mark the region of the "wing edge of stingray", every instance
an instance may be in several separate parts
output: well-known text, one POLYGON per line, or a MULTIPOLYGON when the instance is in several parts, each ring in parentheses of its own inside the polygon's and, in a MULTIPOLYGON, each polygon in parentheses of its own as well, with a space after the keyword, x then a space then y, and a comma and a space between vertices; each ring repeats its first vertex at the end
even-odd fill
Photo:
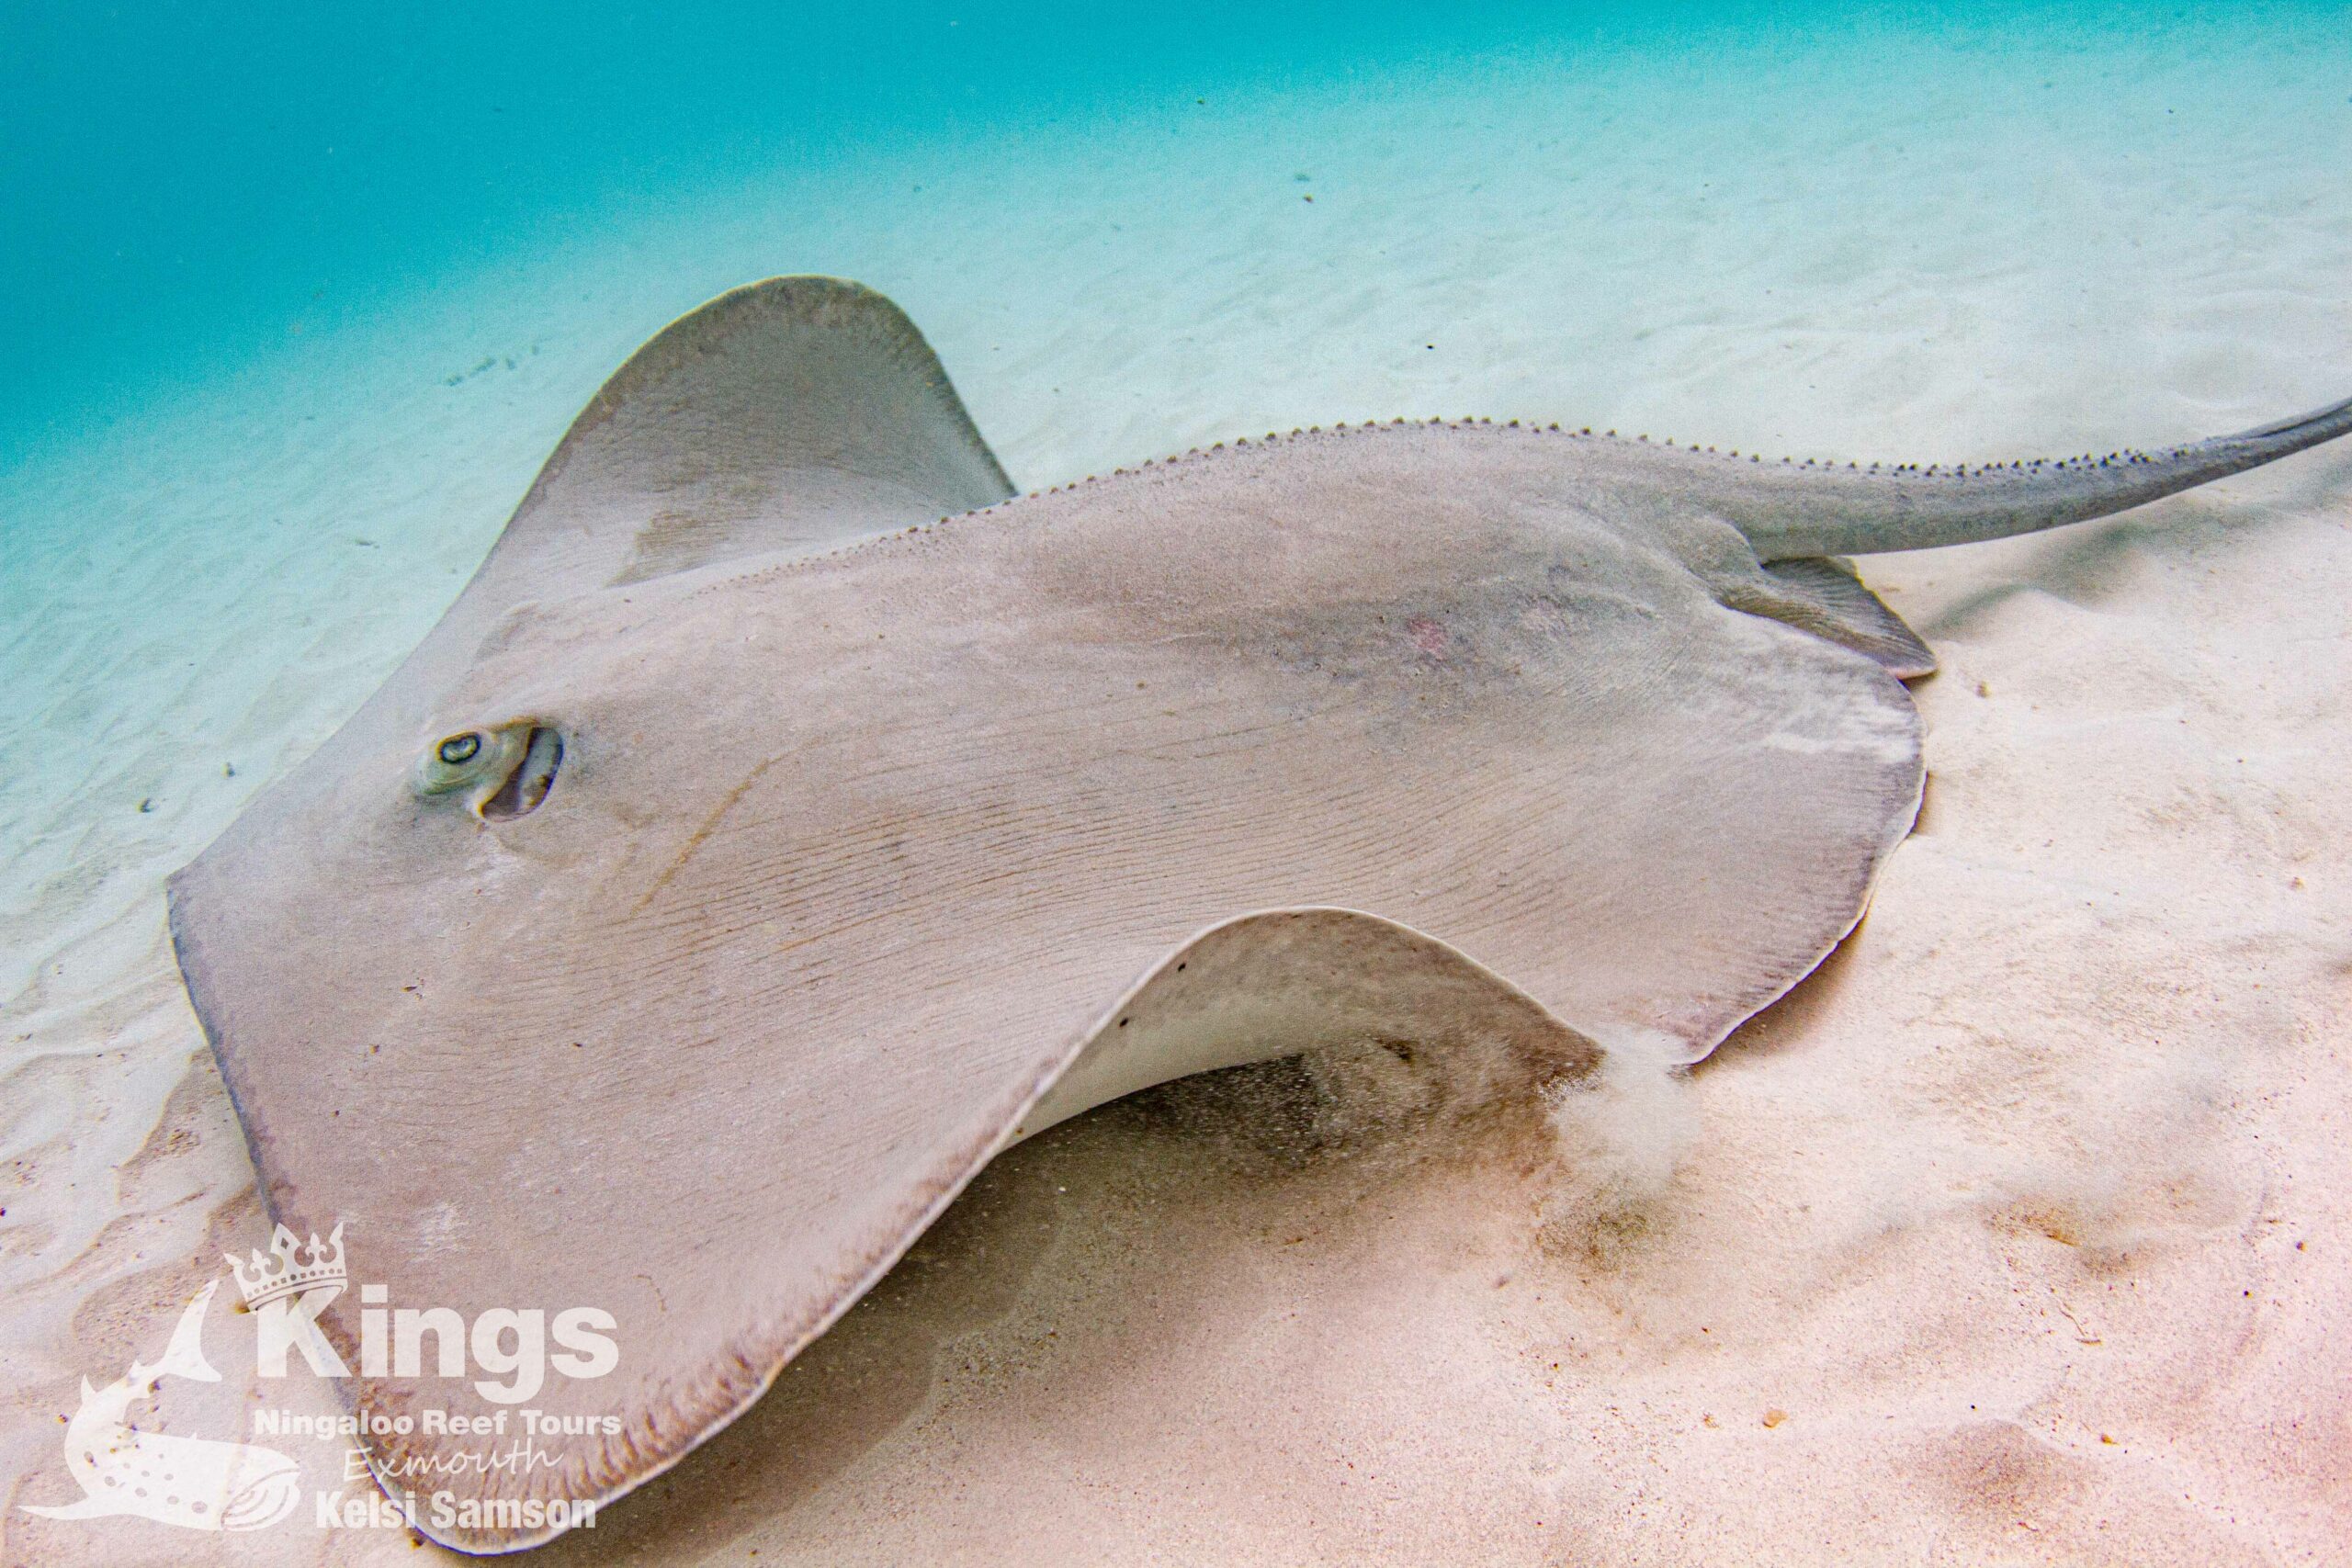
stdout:
MULTIPOLYGON (((562 1495, 604 1507, 664 1474, 737 1420, 764 1395, 789 1365, 872 1291, 997 1156, 1029 1134, 1022 1123, 1145 991, 1211 939, 1255 922, 1305 915, 1336 915, 1372 924, 1437 950, 1494 990, 1578 1036, 1585 1032, 1503 975, 1439 936, 1387 917, 1343 906, 1309 904, 1264 908, 1210 922, 1170 948, 1099 1010, 1094 1022, 1016 1094, 1004 1098, 1005 1111, 979 1120, 986 1131, 936 1168, 944 1173, 917 1186, 922 1196, 888 1243, 804 1327, 786 1331, 770 1346, 726 1348, 709 1360, 700 1384, 716 1395, 695 1405, 673 1404, 652 1430, 688 1434, 619 1481, 562 1495), (730 1366, 750 1376, 729 1376, 730 1366)), ((420 1524, 420 1532, 452 1551, 477 1556, 503 1555, 532 1549, 568 1532, 569 1528, 541 1528, 488 1539, 438 1534, 420 1524)), ((278 1217, 270 1198, 272 1183, 264 1172, 262 1197, 274 1223, 278 1217)), ((222 1056, 219 1039, 198 1006, 217 1061, 222 1056)), ((631 1413, 629 1438, 649 1411, 631 1413)), ((243 1121, 250 1146, 254 1138, 254 1123, 243 1121)))
POLYGON ((1702 1064, 1747 1022, 1790 994, 1816 970, 1851 937, 1867 917, 1895 850, 1914 833, 1924 800, 1928 773, 1922 751, 1914 775, 1905 809, 1889 815, 1887 834, 1873 853, 1857 888, 1853 912, 1813 958, 1792 971, 1786 980, 1758 998, 1723 1026, 1701 1049, 1670 1058, 1672 1066, 1686 1068, 1702 1064))
POLYGON ((491 547, 493 554, 517 523, 527 519, 553 491, 586 435, 616 416, 645 383, 656 383, 671 364, 731 326, 731 317, 807 294, 879 310, 918 346, 934 372, 944 412, 997 483, 1000 501, 1012 499, 1019 492, 928 340, 905 310, 887 294, 857 281, 829 274, 776 274, 730 288, 680 312, 647 337, 601 382, 568 424, 491 547))
MULTIPOLYGON (((560 1494, 571 1501, 607 1506, 665 1473, 736 1421, 770 1389, 786 1367, 874 1289, 999 1153, 1030 1134, 1024 1121, 1142 994, 1210 939, 1255 922, 1303 915, 1337 915, 1371 924, 1438 950, 1493 989, 1574 1032, 1586 1032, 1500 973, 1437 934, 1374 912, 1334 905, 1306 904, 1255 909, 1208 923, 1172 946, 1098 1010, 1092 1022, 1023 1086, 1000 1099, 1001 1109, 976 1119, 979 1133, 935 1165, 892 1237, 803 1325, 765 1341, 741 1341, 711 1356, 694 1382, 707 1396, 629 1413, 631 1450, 645 1462, 607 1483, 585 1474, 586 1486, 560 1494)), ((253 1114, 239 1091, 240 1070, 224 1021, 209 1000, 209 965, 192 902, 201 898, 190 878, 194 864, 171 876, 167 885, 168 929, 188 998, 214 1057, 254 1162, 262 1201, 273 1223, 283 1218, 279 1199, 292 1190, 271 1167, 267 1121, 253 1114)), ((1886 866, 1915 822, 1927 774, 1923 764, 1914 777, 1907 810, 1895 813, 1857 889, 1853 912, 1815 954, 1699 1049, 1669 1058, 1677 1067, 1701 1063, 1742 1023, 1793 989, 1846 941, 1865 918, 1886 866)), ((441 1545, 469 1555, 502 1555, 531 1549, 567 1532, 567 1526, 488 1536, 424 1532, 441 1545)), ((356 1404, 359 1383, 356 1380, 345 1399, 356 1404)))

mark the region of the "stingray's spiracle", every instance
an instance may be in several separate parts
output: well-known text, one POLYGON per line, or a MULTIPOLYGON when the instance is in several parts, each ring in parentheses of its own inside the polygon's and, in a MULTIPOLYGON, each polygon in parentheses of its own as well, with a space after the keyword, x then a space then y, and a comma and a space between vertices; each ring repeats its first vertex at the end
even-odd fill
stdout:
POLYGON ((530 730, 523 759, 495 794, 481 807, 481 814, 486 820, 505 820, 529 814, 545 802, 561 765, 564 747, 560 733, 552 728, 535 727, 530 730))

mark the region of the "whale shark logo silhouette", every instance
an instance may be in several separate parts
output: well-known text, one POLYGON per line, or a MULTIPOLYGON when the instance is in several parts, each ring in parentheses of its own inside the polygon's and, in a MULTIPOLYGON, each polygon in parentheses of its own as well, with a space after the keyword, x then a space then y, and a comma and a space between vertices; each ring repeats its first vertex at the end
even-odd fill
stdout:
POLYGON ((138 1430, 124 1419, 131 1405, 151 1398, 164 1377, 218 1382, 220 1374, 205 1360, 201 1341, 204 1318, 220 1282, 216 1278, 186 1306, 162 1359, 152 1366, 134 1360, 124 1376, 99 1391, 83 1380, 80 1407, 63 1435, 66 1464, 85 1495, 76 1502, 54 1506, 21 1505, 25 1512, 46 1518, 86 1519, 128 1514, 182 1528, 211 1531, 254 1531, 279 1523, 300 1502, 300 1474, 294 1461, 273 1449, 138 1430))

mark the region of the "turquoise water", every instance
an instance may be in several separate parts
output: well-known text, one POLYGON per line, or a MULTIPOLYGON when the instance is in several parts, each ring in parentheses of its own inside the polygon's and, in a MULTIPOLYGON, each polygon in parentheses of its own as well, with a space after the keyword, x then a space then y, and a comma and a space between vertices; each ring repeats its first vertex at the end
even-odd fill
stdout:
MULTIPOLYGON (((793 226, 799 202, 837 202, 929 167, 967 156, 998 172, 1079 160, 1099 139, 1244 131, 1272 164, 1318 147, 1310 117, 1349 99, 1358 113, 1330 131, 1510 137, 1510 123, 1421 125, 1416 97, 1442 98, 1501 67, 1544 73, 1563 96, 1614 86, 1629 96, 1523 126, 1534 136, 1603 133, 1624 118, 1676 116, 1703 83, 1702 114, 1730 140, 1797 113, 1829 129, 1854 112, 1830 77, 1850 72, 1862 87, 1916 75, 1923 102, 1879 120, 1877 151, 1895 156, 1946 84, 1969 95, 1986 132, 2035 138, 2062 159, 2085 130, 2160 109, 2190 126, 2143 125, 2138 140, 2152 158, 2178 138, 2260 125, 2317 174, 2348 134, 2342 6, 2142 6, 1204 4, 1105 17, 1094 6, 880 4, 850 8, 712 4, 678 15, 608 1, 564 7, 404 6, 360 17, 288 6, 14 6, 0 26, 0 90, 9 107, 0 190, 11 240, 0 252, 0 354, 28 368, 0 389, 0 432, 74 436, 93 421, 135 417, 190 381, 270 357, 284 336, 361 331, 492 273, 682 216, 793 226), (2134 67, 2168 57, 2188 68, 2160 105, 2134 91, 2134 67), (2005 104, 2018 85, 2055 96, 2005 104)), ((831 237, 811 265, 872 251, 871 224, 924 228, 924 204, 910 201, 831 237)), ((1639 141, 1611 138, 1596 150, 1601 177, 1640 166, 1639 141)), ((1962 205, 2001 200, 2000 190, 1961 185, 1948 194, 1962 205)))
POLYGON ((1309 89, 1392 70, 1435 73, 1473 56, 1517 47, 1622 50, 1643 33, 1623 7, 1498 6, 1469 16, 1427 6, 1204 4, 1106 17, 1098 6, 876 4, 846 8, 741 4, 658 9, 604 1, 563 7, 403 6, 359 16, 292 6, 187 5, 99 12, 78 5, 11 7, 0 86, 12 108, 2 201, 22 230, 6 260, 6 355, 51 369, 0 391, 0 418, 52 424, 85 412, 113 412, 141 382, 234 359, 292 325, 330 331, 492 265, 704 199, 739 180, 908 163, 995 139, 1090 136, 1138 113, 1243 89, 1309 89))
MULTIPOLYGON (((162 940, 160 882, 368 693, 457 592, 572 412, 631 348, 674 314, 751 277, 806 270, 854 276, 895 296, 929 335, 1016 480, 1033 486, 1243 431, 1403 413, 1533 415, 1820 456, 1976 458, 2201 436, 2342 396, 2352 351, 2352 35, 2341 6, 1306 6, 1209 2, 1153 11, 1071 5, 641 7, 10 6, 0 19, 0 347, 13 374, 0 380, 0 985, 18 1063, 121 1056, 167 1084, 196 1043, 162 940)), ((96 1170, 126 1153, 96 1137, 74 1156, 96 1170)))

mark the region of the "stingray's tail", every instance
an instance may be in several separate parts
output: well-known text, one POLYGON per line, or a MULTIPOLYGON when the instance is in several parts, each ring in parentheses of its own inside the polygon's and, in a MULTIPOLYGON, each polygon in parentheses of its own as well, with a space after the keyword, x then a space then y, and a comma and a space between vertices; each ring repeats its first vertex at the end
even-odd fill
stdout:
POLYGON ((1767 468, 1740 476, 1730 491, 1709 496, 1710 507, 1742 529, 1763 559, 1897 551, 1959 544, 2041 530, 2112 513, 2265 464, 2352 432, 2352 398, 2312 412, 2256 429, 2154 453, 2132 452, 2002 465, 1886 468, 1767 468))

